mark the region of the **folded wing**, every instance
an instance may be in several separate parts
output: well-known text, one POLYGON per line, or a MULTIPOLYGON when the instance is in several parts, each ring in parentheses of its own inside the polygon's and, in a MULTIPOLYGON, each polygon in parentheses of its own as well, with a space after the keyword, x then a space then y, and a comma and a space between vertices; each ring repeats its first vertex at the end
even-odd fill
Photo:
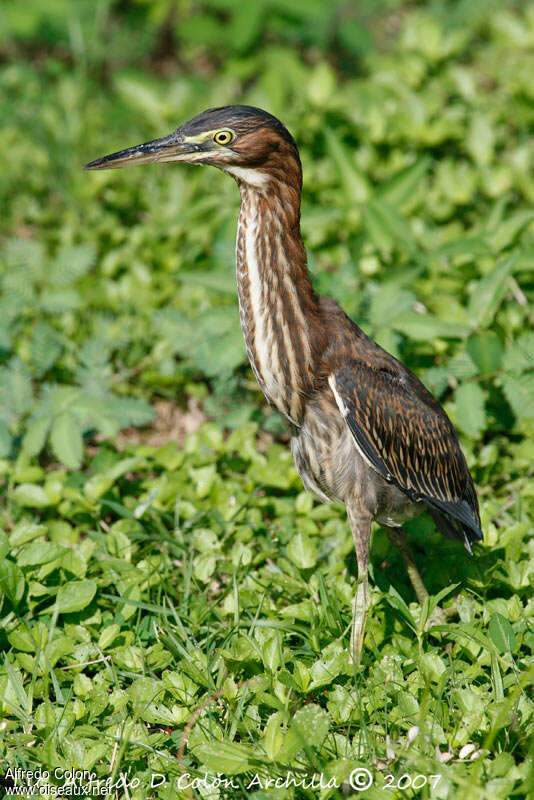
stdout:
POLYGON ((329 378, 329 383, 341 412, 363 457, 385 480, 394 484, 412 499, 427 503, 439 529, 448 537, 460 539, 471 553, 471 543, 482 538, 478 505, 473 483, 455 429, 440 405, 418 379, 398 362, 384 353, 384 358, 373 359, 373 364, 355 359, 337 369, 329 378))

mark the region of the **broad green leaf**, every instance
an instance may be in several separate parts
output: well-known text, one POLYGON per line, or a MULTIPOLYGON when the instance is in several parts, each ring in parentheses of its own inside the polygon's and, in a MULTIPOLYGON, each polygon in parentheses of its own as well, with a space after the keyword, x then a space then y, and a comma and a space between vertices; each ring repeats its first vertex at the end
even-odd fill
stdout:
POLYGON ((377 290, 372 296, 369 311, 369 319, 374 326, 378 326, 386 321, 389 326, 392 319, 402 313, 410 311, 416 301, 416 297, 412 292, 400 289, 394 284, 386 283, 377 290))
POLYGON ((60 289, 48 289, 42 292, 40 301, 42 309, 46 312, 52 315, 65 313, 75 311, 83 306, 83 301, 79 293, 75 289, 69 288, 64 288, 60 289))
MULTIPOLYGON (((150 404, 143 400, 133 397, 113 397, 108 399, 107 409, 116 419, 121 428, 125 428, 131 426, 142 426, 147 425, 153 421, 154 417, 154 409, 150 404)), ((98 417, 95 421, 98 426, 98 417)))
POLYGON ((143 459, 138 456, 132 456, 134 457, 124 458, 119 460, 109 469, 105 472, 105 476, 112 481, 114 481, 131 471, 133 471, 143 463, 143 459))
POLYGON ((310 682, 310 672, 306 666, 302 662, 298 660, 294 662, 293 673, 293 678, 297 686, 302 692, 306 692, 309 686, 310 682))
POLYGON ((501 670, 500 669, 499 660, 496 653, 491 653, 491 671, 495 694, 496 702, 500 702, 504 700, 504 690, 501 670))
POLYGON ((229 373, 245 360, 245 350, 239 322, 239 314, 236 306, 219 306, 193 320, 189 319, 182 313, 170 311, 158 312, 154 317, 155 330, 168 341, 174 352, 191 359, 199 370, 210 376, 229 373))
POLYGON ((59 557, 65 552, 65 548, 60 545, 49 542, 35 541, 23 547, 17 559, 17 563, 22 567, 39 565, 53 561, 59 557))
POLYGON ((195 487, 197 497, 202 498, 207 497, 213 488, 217 478, 217 474, 215 464, 190 470, 191 479, 195 487))
POLYGON ((366 201, 370 195, 370 187, 367 178, 357 167, 347 148, 336 134, 331 129, 325 128, 325 137, 329 154, 337 168, 339 178, 343 191, 345 202, 348 205, 361 203, 366 201))
POLYGON ((441 658, 435 653, 426 653, 421 656, 420 663, 421 670, 426 680, 436 683, 439 683, 442 675, 446 668, 445 664, 441 658))
POLYGON ((83 697, 87 697, 93 690, 93 684, 90 678, 82 673, 76 675, 73 683, 73 687, 74 693, 78 696, 83 697))
POLYGON ((511 244, 526 226, 530 224, 534 219, 534 209, 522 210, 516 212, 504 220, 489 233, 489 240, 495 252, 500 252, 511 244))
POLYGON ((493 613, 490 619, 488 630, 491 639, 500 653, 507 653, 515 650, 515 637, 513 629, 509 621, 502 615, 498 613, 493 613))
POLYGON ((462 622, 461 624, 451 623, 433 626, 433 631, 441 631, 449 633, 455 636, 462 636, 475 643, 479 646, 486 649, 490 653, 495 653, 496 649, 491 639, 482 632, 480 628, 473 624, 462 622))
POLYGON ((109 553, 117 558, 121 559, 130 562, 135 549, 132 539, 129 537, 142 535, 142 528, 131 519, 123 519, 114 523, 111 527, 106 537, 106 545, 109 553))
POLYGON ((393 586, 390 586, 388 592, 384 596, 384 598, 389 605, 400 613, 405 621, 414 632, 417 630, 417 624, 407 604, 393 586))
POLYGON ((194 751, 196 756, 208 767, 210 771, 223 773, 229 775, 233 775, 240 774, 247 771, 251 768, 251 760, 255 754, 253 748, 249 745, 242 743, 227 741, 213 741, 211 742, 197 746, 194 751))
POLYGON ((274 461, 264 461, 266 462, 255 461, 252 465, 249 472, 250 477, 258 484, 263 484, 267 486, 287 490, 290 485, 287 469, 281 470, 279 460, 274 461))
POLYGON ((438 604, 446 597, 456 589, 460 585, 457 583, 449 586, 445 587, 441 590, 435 595, 430 595, 428 599, 428 612, 427 616, 425 620, 425 624, 428 619, 438 604))
POLYGON ((66 548, 61 561, 61 567, 67 572, 71 573, 78 578, 84 578, 87 570, 87 561, 80 551, 70 548, 66 548))
POLYGON ((91 500, 96 500, 103 496, 110 489, 113 484, 113 480, 105 475, 98 474, 90 477, 86 482, 83 488, 84 494, 91 500))
POLYGON ((270 715, 270 716, 265 726, 263 736, 262 743, 269 759, 272 761, 276 759, 282 747, 284 737, 282 731, 283 715, 280 711, 270 715))
POLYGON ((331 652, 326 652, 320 659, 313 663, 309 670, 309 675, 310 681, 307 690, 311 691, 323 686, 333 683, 338 676, 347 673, 348 665, 348 658, 346 650, 341 648, 334 650, 333 647, 331 652))
POLYGON ((502 387, 507 400, 511 407, 516 417, 519 419, 525 418, 530 419, 534 418, 534 371, 517 376, 513 375, 505 375, 502 380, 502 387))
POLYGON ((262 654, 263 658, 263 662, 267 670, 271 673, 276 672, 281 663, 281 645, 280 638, 276 632, 267 639, 264 645, 262 654))
POLYGON ((433 367, 423 370, 419 370, 418 373, 419 377, 427 388, 439 399, 448 387, 449 386, 448 373, 447 369, 441 367, 433 367))
POLYGON ((83 454, 83 440, 81 428, 75 418, 71 413, 66 412, 59 415, 55 420, 52 425, 50 436, 50 444, 54 453, 61 462, 72 469, 78 469, 81 463, 83 454))
POLYGON ((491 252, 488 244, 482 236, 462 236, 459 238, 445 243, 434 250, 433 255, 451 258, 462 257, 470 257, 474 258, 488 255, 491 252))
POLYGON ((64 412, 69 410, 79 402, 82 396, 80 389, 71 385, 49 384, 44 383, 36 412, 39 411, 39 416, 56 416, 64 412))
POLYGON ((466 147, 478 165, 485 165, 489 163, 493 157, 495 138, 495 131, 489 115, 477 112, 472 115, 470 126, 466 138, 466 147))
POLYGON ((369 53, 373 48, 373 38, 371 33, 367 26, 362 20, 356 19, 346 18, 339 30, 340 39, 344 46, 350 51, 361 57, 369 53))
POLYGON ((311 703, 297 710, 293 718, 292 724, 292 728, 296 730, 302 739, 303 743, 318 748, 322 745, 328 733, 330 725, 328 715, 326 711, 318 705, 311 703))
POLYGON ((47 644, 46 649, 46 655, 50 665, 53 667, 59 659, 73 652, 74 646, 72 639, 68 636, 64 635, 56 638, 47 644))
POLYGON ((59 251, 52 265, 50 273, 50 280, 56 286, 67 286, 73 283, 88 272, 93 266, 96 260, 96 250, 94 245, 86 244, 82 244, 64 248, 59 251))
POLYGON ((42 487, 36 484, 24 483, 16 487, 13 494, 16 501, 20 506, 35 508, 43 508, 52 504, 42 487))
POLYGON ((6 457, 10 454, 12 445, 12 437, 8 427, 6 423, 0 418, 0 458, 6 457))
POLYGON ((315 542, 307 535, 299 532, 292 537, 287 547, 287 553, 292 562, 298 567, 302 569, 308 569, 316 565, 317 555, 315 542))
POLYGON ((102 630, 100 634, 98 643, 100 648, 105 649, 115 640, 120 633, 120 626, 117 624, 112 624, 107 626, 102 630))
POLYGON ((62 346, 59 340, 58 334, 50 324, 44 321, 39 321, 35 327, 31 343, 31 356, 34 372, 37 376, 42 376, 54 365, 62 351, 62 346))
POLYGON ((236 292, 236 280, 234 271, 221 271, 213 270, 209 271, 197 270, 192 270, 179 276, 189 285, 199 285, 211 290, 216 291, 235 298, 236 292))
POLYGON ((0 416, 5 424, 10 425, 30 409, 33 399, 32 379, 27 365, 18 357, 14 357, 4 366, 0 366, 0 416))
POLYGON ((23 676, 20 670, 16 666, 12 664, 7 655, 5 655, 4 662, 4 669, 15 692, 18 701, 20 705, 20 709, 24 710, 28 708, 28 694, 23 683, 23 676))
POLYGON ((483 333, 471 335, 466 343, 466 349, 472 361, 476 364, 479 374, 486 375, 496 372, 500 369, 503 351, 502 345, 496 333, 492 331, 484 331, 483 333))
POLYGON ((478 281, 472 290, 468 308, 469 317, 472 322, 473 328, 483 324, 488 325, 492 320, 502 300, 506 290, 507 282, 514 269, 516 258, 511 256, 478 281))
POLYGON ((0 351, 5 351, 7 352, 11 350, 11 333, 9 324, 7 319, 3 319, 0 323, 0 351))
POLYGON ((0 562, 0 589, 8 598, 15 607, 19 604, 24 594, 25 583, 23 574, 21 569, 10 560, 5 559, 0 562))
POLYGON ((143 655, 143 651, 140 647, 132 645, 127 645, 115 649, 114 656, 119 665, 132 672, 138 673, 143 671, 144 662, 143 655))
POLYGON ((423 156, 409 166, 403 169, 379 187, 376 193, 376 197, 390 205, 396 208, 400 208, 411 200, 413 195, 422 183, 428 171, 431 159, 427 156, 423 156))
POLYGON ((444 368, 448 376, 452 376, 460 382, 466 381, 477 376, 478 370, 476 365, 466 351, 461 351, 447 361, 444 368))
POLYGON ((23 520, 14 527, 9 537, 9 542, 12 547, 18 547, 39 537, 44 536, 47 532, 47 526, 33 523, 23 520))
POLYGON ((227 374, 245 361, 245 348, 241 332, 238 328, 236 316, 236 326, 234 330, 230 330, 219 337, 215 337, 198 342, 193 349, 193 358, 200 371, 209 376, 227 374))
POLYGON ((59 613, 70 613, 79 611, 89 605, 95 595, 97 586, 95 581, 87 579, 79 581, 72 581, 61 586, 57 594, 56 602, 59 613))
POLYGON ((30 456, 35 456, 43 449, 51 422, 50 417, 42 417, 30 422, 22 441, 22 449, 30 456))
POLYGON ((469 333, 469 326, 447 322, 437 318, 429 314, 420 314, 415 312, 407 311, 395 316, 391 321, 392 327, 404 334, 417 341, 426 341, 430 339, 438 338, 453 339, 462 338, 469 333))
POLYGON ((206 584, 210 579, 214 572, 216 567, 216 558, 213 554, 203 553, 196 556, 193 560, 193 571, 196 578, 206 584))
POLYGON ((114 82, 115 89, 124 101, 140 113, 147 116, 150 119, 160 124, 164 124, 164 102, 155 88, 148 79, 141 75, 138 80, 137 78, 124 76, 118 76, 114 82))
POLYGON ((534 369, 534 332, 528 331, 521 335, 507 346, 504 361, 504 367, 507 372, 521 372, 534 369))
POLYGON ((367 202, 363 209, 363 220, 370 238, 381 253, 390 254, 395 247, 412 254, 416 248, 416 243, 408 223, 398 212, 385 202, 374 199, 367 202))
POLYGON ((462 431, 470 436, 477 437, 483 432, 486 426, 485 397, 484 393, 479 384, 472 382, 460 384, 455 393, 456 409, 456 423, 462 431))
POLYGON ((193 536, 193 545, 199 552, 206 553, 210 553, 220 548, 219 540, 215 532, 209 529, 201 528, 195 530, 193 536))
POLYGON ((244 4, 239 7, 239 12, 234 14, 233 18, 233 22, 228 33, 236 44, 236 48, 239 53, 245 54, 249 48, 253 45, 261 30, 264 17, 264 9, 262 1, 257 3, 244 4))
POLYGON ((24 652, 31 653, 36 651, 37 644, 33 636, 31 631, 24 627, 20 626, 19 628, 9 633, 7 637, 10 644, 16 649, 24 652))
POLYGON ((167 705, 156 703, 142 704, 140 715, 143 720, 150 723, 169 726, 176 726, 177 720, 172 711, 165 706, 167 705))
POLYGON ((43 269, 43 265, 46 265, 45 249, 42 243, 31 238, 17 237, 12 237, 6 243, 3 254, 8 266, 19 274, 23 271, 25 272, 25 281, 33 281, 42 276, 43 269))

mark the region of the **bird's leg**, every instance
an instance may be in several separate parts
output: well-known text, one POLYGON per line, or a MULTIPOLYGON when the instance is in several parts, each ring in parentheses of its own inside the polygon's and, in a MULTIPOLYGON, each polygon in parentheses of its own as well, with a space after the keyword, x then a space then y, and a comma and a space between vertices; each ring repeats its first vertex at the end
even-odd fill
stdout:
POLYGON ((420 603, 422 603, 429 595, 414 560, 407 538, 405 531, 402 527, 395 527, 383 526, 391 543, 399 549, 403 561, 410 580, 420 603))
POLYGON ((370 602, 370 593, 368 579, 368 572, 371 526, 371 514, 357 505, 348 503, 347 508, 348 519, 353 536, 358 566, 358 579, 356 593, 353 602, 353 614, 350 649, 350 657, 353 663, 359 666, 362 649, 366 623, 370 602))
MULTIPOLYGON (((412 552, 407 539, 406 533, 402 527, 396 527, 382 526, 385 530, 391 543, 399 549, 403 561, 409 578, 415 591, 419 603, 423 604, 424 600, 430 596, 425 586, 415 563, 412 552)), ((455 614, 457 609, 453 608, 444 610, 437 606, 432 613, 429 620, 430 623, 435 622, 439 624, 443 624, 447 618, 455 614)))

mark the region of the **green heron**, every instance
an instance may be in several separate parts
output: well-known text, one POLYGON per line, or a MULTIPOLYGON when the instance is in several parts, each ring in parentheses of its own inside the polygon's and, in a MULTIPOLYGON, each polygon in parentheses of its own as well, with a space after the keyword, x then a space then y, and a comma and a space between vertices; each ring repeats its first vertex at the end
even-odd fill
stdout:
POLYGON ((376 519, 400 551, 420 603, 428 596, 413 559, 402 523, 428 510, 445 537, 461 540, 471 554, 471 543, 482 538, 477 495, 455 429, 439 403, 411 371, 367 336, 332 299, 318 296, 312 286, 300 231, 301 163, 296 143, 284 125, 269 113, 250 106, 234 105, 206 110, 165 137, 105 156, 86 165, 86 169, 103 169, 158 162, 181 162, 212 165, 231 175, 240 187, 241 201, 236 247, 236 271, 241 323, 251 367, 266 398, 286 419, 290 429, 292 454, 304 485, 324 501, 341 501, 346 507, 358 563, 358 579, 354 602, 350 652, 354 662, 359 664, 370 600, 368 577, 371 524, 376 519))

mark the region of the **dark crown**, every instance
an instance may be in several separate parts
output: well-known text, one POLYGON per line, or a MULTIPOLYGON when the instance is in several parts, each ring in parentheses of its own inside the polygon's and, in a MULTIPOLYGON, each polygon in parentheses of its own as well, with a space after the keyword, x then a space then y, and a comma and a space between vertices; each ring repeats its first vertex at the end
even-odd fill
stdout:
POLYGON ((287 141, 296 146, 292 136, 282 123, 276 117, 261 109, 246 105, 230 105, 208 109, 184 124, 181 129, 185 135, 194 135, 206 130, 228 127, 233 129, 237 134, 248 133, 255 129, 268 128, 275 131, 287 141))

